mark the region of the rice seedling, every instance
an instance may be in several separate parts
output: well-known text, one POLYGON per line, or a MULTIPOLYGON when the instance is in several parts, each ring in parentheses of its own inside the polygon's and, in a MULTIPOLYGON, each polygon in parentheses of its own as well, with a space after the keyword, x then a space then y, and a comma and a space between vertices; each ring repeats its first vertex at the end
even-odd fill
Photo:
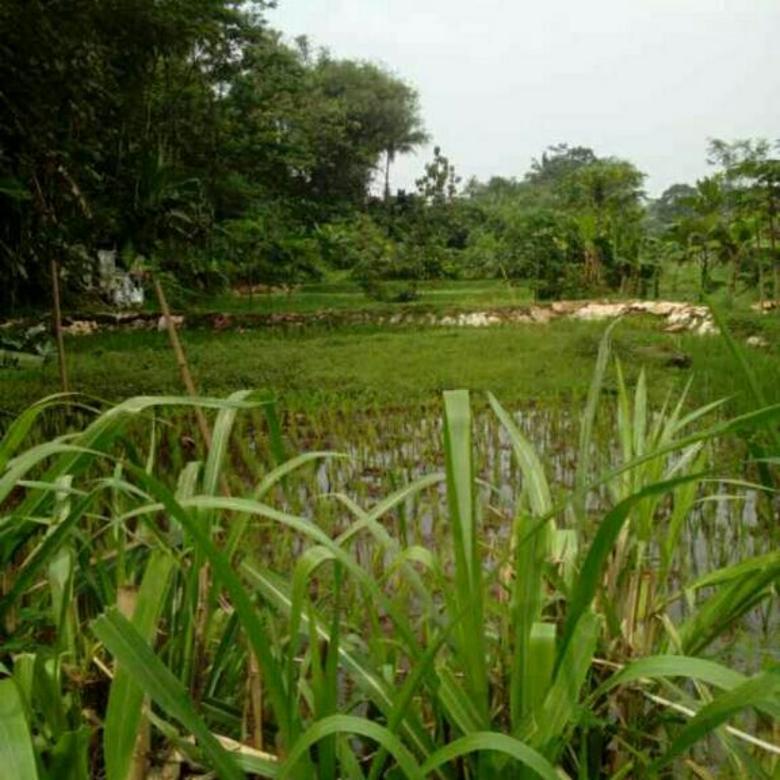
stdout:
MULTIPOLYGON (((43 400, 18 417, 0 444, 0 622, 0 778, 183 777, 211 772, 220 777, 373 778, 554 778, 710 776, 771 777, 778 767, 777 722, 780 711, 780 670, 767 653, 760 664, 728 665, 728 642, 763 620, 759 633, 772 643, 780 562, 768 516, 759 518, 755 546, 695 574, 687 548, 703 538, 724 488, 732 499, 762 491, 756 512, 771 512, 770 490, 722 456, 722 445, 778 422, 780 407, 767 407, 727 420, 714 405, 690 411, 684 393, 653 412, 642 376, 630 392, 616 364, 617 396, 605 399, 604 383, 612 358, 607 333, 582 420, 534 409, 518 417, 489 395, 489 411, 474 413, 467 391, 446 391, 441 415, 421 417, 412 436, 407 421, 363 415, 361 442, 344 448, 344 430, 355 431, 356 410, 322 419, 279 414, 268 395, 243 392, 224 398, 135 397, 97 416, 76 432, 28 445, 34 426, 58 399, 43 400), (188 409, 210 415, 211 447, 198 441, 188 409)), ((765 466, 780 454, 767 449, 765 466)))

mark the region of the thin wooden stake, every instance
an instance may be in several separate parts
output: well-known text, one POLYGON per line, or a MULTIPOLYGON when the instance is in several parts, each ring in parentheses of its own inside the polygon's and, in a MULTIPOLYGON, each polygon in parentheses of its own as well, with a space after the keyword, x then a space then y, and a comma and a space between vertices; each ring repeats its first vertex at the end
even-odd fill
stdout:
POLYGON ((254 651, 249 647, 248 653, 247 700, 245 710, 245 724, 246 736, 251 746, 256 749, 262 750, 264 746, 263 741, 263 705, 262 680, 259 666, 254 651))
MULTIPOLYGON (((165 323, 172 349, 174 353, 182 381, 189 396, 195 398, 198 394, 192 378, 184 351, 175 326, 173 322, 167 300, 159 280, 155 277, 154 282, 155 290, 165 323)), ((198 426, 207 448, 210 449, 212 440, 209 425, 201 408, 195 405, 194 409, 198 426)))
POLYGON ((56 260, 52 258, 51 263, 52 289, 53 301, 53 325, 57 346, 60 381, 62 392, 69 392, 69 387, 64 342, 62 329, 61 314, 59 280, 59 268, 56 260))
MULTIPOLYGON (((126 780, 144 780, 148 775, 148 764, 151 747, 151 733, 149 721, 145 714, 142 714, 139 725, 132 757, 126 780)), ((137 587, 129 586, 121 586, 117 593, 117 605, 120 612, 127 620, 132 620, 137 606, 138 591, 137 587)), ((144 695, 143 704, 143 712, 147 711, 149 704, 149 697, 144 695)))

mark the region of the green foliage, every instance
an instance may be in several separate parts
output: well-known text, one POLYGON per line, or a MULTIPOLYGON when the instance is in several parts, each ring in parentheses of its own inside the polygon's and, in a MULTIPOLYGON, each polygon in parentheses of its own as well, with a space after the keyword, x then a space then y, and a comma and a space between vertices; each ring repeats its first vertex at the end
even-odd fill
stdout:
POLYGON ((0 732, 0 753, 24 774, 126 777, 129 766, 143 773, 146 752, 134 750, 147 723, 154 732, 149 759, 161 765, 175 748, 191 763, 233 778, 246 768, 263 776, 424 776, 437 770, 453 777, 651 776, 655 768, 679 767, 705 739, 726 773, 766 765, 763 723, 780 713, 775 667, 748 676, 699 655, 727 636, 744 609, 773 601, 780 562, 774 553, 705 574, 681 594, 671 577, 656 579, 658 559, 642 552, 666 544, 667 565, 686 571, 687 546, 671 530, 678 504, 691 512, 685 486, 704 484, 688 452, 716 446, 718 437, 777 425, 779 407, 761 409, 734 420, 705 423, 712 406, 681 415, 681 402, 652 413, 643 377, 630 395, 619 377, 616 401, 604 398, 611 348, 605 337, 582 424, 579 469, 574 490, 548 478, 543 460, 514 419, 492 396, 489 401, 518 465, 516 497, 498 544, 491 543, 490 496, 477 466, 471 398, 465 390, 445 392, 442 424, 444 473, 420 475, 364 507, 358 497, 337 493, 310 503, 295 497, 319 481, 310 466, 333 453, 309 453, 279 465, 272 441, 276 415, 267 396, 242 392, 225 399, 135 398, 95 417, 79 432, 36 445, 25 441, 48 404, 25 412, 0 443, 0 552, 4 568, 0 607, 4 638, 0 667, 0 732), (188 422, 163 413, 197 404, 214 415, 211 447, 194 461, 175 448, 188 422), (613 421, 622 458, 596 445, 594 420, 600 409, 613 421), (416 522, 440 495, 447 493, 429 540, 416 522), (746 710, 759 713, 747 735, 737 717, 746 710), (260 729, 250 715, 257 694, 264 699, 260 729), (604 495, 603 484, 615 493, 604 507, 581 500, 604 495), (100 719, 105 721, 102 745, 91 738, 100 719), (637 582, 655 582, 655 589, 637 590, 637 582), (632 605, 633 613, 614 614, 620 605, 632 605), (248 430, 257 446, 244 445, 248 430))
POLYGON ((771 154, 780 150, 780 141, 772 145, 764 140, 743 140, 729 143, 716 139, 710 142, 708 158, 710 163, 720 167, 716 173, 697 182, 695 187, 676 185, 668 190, 651 207, 653 229, 663 240, 662 251, 679 262, 696 262, 699 267, 699 294, 702 299, 717 289, 712 270, 717 266, 726 267, 728 274, 728 296, 732 299, 746 289, 762 301, 768 297, 777 298, 780 294, 780 256, 777 243, 777 209, 780 202, 780 162, 771 154))
POLYGON ((415 90, 376 65, 331 59, 325 53, 313 61, 305 46, 288 47, 260 16, 266 4, 215 0, 144 2, 113 0, 70 4, 66 11, 37 0, 12 0, 0 7, 0 77, 5 85, 0 134, 0 308, 43 300, 51 257, 65 270, 65 291, 78 289, 99 248, 131 246, 186 287, 213 289, 250 271, 257 282, 294 281, 318 266, 314 233, 317 224, 361 208, 382 158, 386 163, 425 140, 415 90))

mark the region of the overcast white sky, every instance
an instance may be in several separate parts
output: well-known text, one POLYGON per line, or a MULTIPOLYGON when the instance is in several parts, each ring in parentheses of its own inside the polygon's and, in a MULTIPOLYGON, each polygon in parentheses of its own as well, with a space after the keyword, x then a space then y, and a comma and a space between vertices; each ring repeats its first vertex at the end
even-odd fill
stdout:
MULTIPOLYGON (((756 137, 780 138, 780 0, 279 0, 279 8, 266 14, 270 25, 291 37, 306 33, 316 46, 327 46, 335 56, 372 60, 384 64, 418 89, 426 127, 463 177, 521 176, 547 145, 560 142, 590 146, 599 154, 626 157, 648 174, 647 189, 653 195, 675 181, 692 181, 707 173, 705 154, 707 137, 735 138, 756 137)), ((412 188, 431 152, 428 148, 395 163, 392 186, 412 188)))

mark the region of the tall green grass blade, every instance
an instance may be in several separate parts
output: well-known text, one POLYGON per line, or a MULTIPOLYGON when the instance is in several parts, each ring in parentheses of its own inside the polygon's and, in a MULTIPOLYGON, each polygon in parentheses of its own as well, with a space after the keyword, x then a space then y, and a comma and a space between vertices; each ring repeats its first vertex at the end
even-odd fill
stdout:
MULTIPOLYGON (((191 538, 200 552, 210 563, 217 578, 229 594, 260 665, 269 699, 276 715, 283 740, 287 741, 300 730, 298 714, 289 711, 282 670, 272 650, 272 644, 249 596, 226 556, 215 547, 207 532, 174 497, 165 487, 142 471, 136 470, 136 476, 153 497, 160 501, 191 538)), ((208 509, 229 508, 242 512, 243 505, 239 499, 223 497, 203 497, 200 501, 193 499, 183 502, 185 506, 191 505, 208 509)), ((255 507, 256 502, 245 502, 255 507)))
POLYGON ((752 557, 707 573, 699 577, 692 582, 686 584, 685 589, 690 592, 703 588, 717 586, 755 572, 760 571, 770 570, 780 574, 780 551, 774 551, 761 555, 752 557))
POLYGON ((424 775, 413 756, 398 738, 387 729, 374 722, 361 717, 345 715, 331 715, 312 724, 298 739, 292 746, 284 763, 280 766, 277 776, 278 780, 283 780, 289 776, 299 761, 311 746, 332 735, 343 734, 350 734, 362 736, 374 741, 392 755, 401 771, 411 780, 424 780, 424 775))
POLYGON ((521 515, 515 520, 513 536, 515 577, 511 593, 510 612, 512 619, 511 624, 514 630, 510 671, 510 719, 515 730, 531 711, 533 682, 530 678, 536 673, 532 662, 530 645, 533 626, 540 622, 545 587, 544 572, 545 562, 548 552, 550 532, 550 520, 535 533, 525 533, 526 527, 532 525, 530 518, 521 515))
POLYGON ((537 622, 532 625, 529 638, 528 649, 528 662, 524 677, 523 697, 524 703, 523 713, 536 713, 543 703, 552 682, 555 660, 556 624, 537 622))
POLYGON ((655 655, 638 659, 628 664, 611 676, 592 693, 590 698, 594 700, 605 695, 615 688, 645 678, 652 679, 674 677, 692 678, 723 689, 730 689, 743 683, 748 679, 744 675, 708 659, 676 655, 655 655))
MULTIPOLYGON (((187 517, 186 509, 217 509, 262 517, 272 520, 329 549, 335 557, 355 578, 387 613, 393 619, 396 630, 414 657, 420 656, 419 645, 405 613, 386 596, 373 577, 360 566, 356 560, 311 521, 275 509, 269 506, 253 500, 234 497, 199 496, 183 501, 180 505, 165 503, 169 511, 180 513, 187 517)), ((229 577, 236 581, 228 589, 241 586, 223 555, 219 553, 203 535, 201 530, 188 517, 186 521, 191 528, 191 533, 199 545, 208 546, 210 559, 213 556, 219 560, 220 577, 229 577)), ((156 490, 165 492, 161 486, 157 486, 156 490)), ((167 501, 171 500, 170 493, 167 501)))
POLYGON ((302 454, 294 457, 284 462, 265 475, 255 489, 253 497, 257 500, 262 500, 270 490, 287 476, 299 468, 311 462, 326 459, 336 459, 347 458, 347 455, 334 451, 315 451, 302 454))
POLYGON ((243 774, 238 768, 233 757, 223 749, 194 709, 186 689, 154 653, 138 630, 113 607, 92 622, 93 631, 118 661, 126 668, 136 684, 165 711, 178 721, 196 737, 203 751, 208 756, 219 776, 225 780, 242 780, 243 774))
POLYGON ((561 654, 554 678, 536 718, 529 721, 529 725, 522 730, 519 736, 544 752, 548 757, 559 750, 565 729, 574 721, 580 710, 581 691, 591 667, 597 641, 600 621, 592 611, 587 611, 580 617, 573 633, 573 641, 567 645, 561 654))
POLYGON ((482 570, 477 541, 478 533, 474 503, 474 480, 471 429, 471 411, 468 391, 457 390, 444 392, 444 436, 449 514, 452 532, 451 536, 455 562, 455 586, 457 613, 465 615, 456 633, 458 648, 470 695, 482 723, 488 725, 488 678, 484 640, 482 570))
MULTIPOLYGON (((780 420, 780 403, 766 408, 747 413, 713 425, 705 429, 660 446, 631 461, 606 470, 599 476, 586 483, 586 493, 608 484, 621 475, 632 470, 645 463, 683 449, 698 442, 728 437, 733 434, 744 433, 763 428, 780 420)), ((560 505, 553 508, 550 517, 561 512, 576 499, 568 496, 560 505)))
MULTIPOLYGON (((338 706, 339 685, 338 674, 338 654, 340 642, 342 601, 342 583, 341 568, 337 563, 334 568, 334 605, 327 646, 322 689, 320 693, 320 700, 317 705, 317 713, 318 719, 336 714, 338 706)), ((324 776, 336 776, 336 753, 337 743, 336 736, 332 735, 324 738, 320 743, 318 759, 318 770, 324 776)))
MULTIPOLYGON (((211 433, 211 443, 205 464, 203 478, 203 489, 205 493, 213 495, 219 491, 219 477, 222 472, 230 438, 239 408, 235 406, 227 406, 219 410, 211 433)), ((254 391, 245 390, 233 393, 227 398, 231 402, 245 402, 253 396, 254 391)))
POLYGON ((634 405, 633 428, 633 452, 635 456, 640 456, 644 453, 647 433, 647 396, 646 377, 644 369, 641 369, 635 390, 634 405))
POLYGON ((612 333, 620 320, 616 318, 606 329, 601 340, 593 376, 589 389, 585 407, 581 420, 576 471, 575 476, 575 513, 580 522, 584 522, 587 493, 587 487, 590 471, 590 452, 596 415, 611 350, 612 333))
POLYGON ((540 754, 524 743, 507 735, 495 732, 476 732, 460 738, 438 750, 427 759, 421 769, 425 776, 439 767, 456 759, 477 752, 495 752, 511 758, 527 767, 544 780, 561 780, 561 776, 552 765, 540 754))
POLYGON ((469 591, 474 584, 475 570, 476 533, 474 513, 471 435, 471 412, 468 391, 457 390, 444 392, 445 428, 445 453, 447 461, 447 484, 455 554, 458 570, 458 578, 464 580, 469 591))
POLYGON ((41 415, 46 410, 61 403, 67 395, 54 395, 42 399, 29 407, 16 417, 6 430, 4 435, 0 441, 0 473, 5 470, 7 464, 22 443, 41 415))
POLYGON ((13 679, 7 678, 0 681, 0 780, 39 780, 32 737, 21 697, 13 679))
POLYGON ((93 500, 93 495, 90 493, 77 502, 67 517, 56 525, 56 526, 33 551, 16 576, 11 587, 4 597, 0 599, 0 620, 17 601, 22 593, 32 584, 43 568, 48 565, 58 551, 70 536, 74 528, 84 515, 93 500))
MULTIPOLYGON (((143 689, 135 680, 130 669, 118 663, 110 689, 103 732, 103 743, 107 780, 126 780, 133 757, 142 715, 143 689)), ((131 623, 145 643, 152 645, 156 626, 165 602, 165 596, 175 563, 170 554, 161 550, 154 550, 150 556, 139 591, 131 623)))
POLYGON ((775 701, 780 688, 780 667, 759 674, 715 698, 712 702, 704 706, 686 725, 675 738, 663 756, 654 762, 650 769, 657 771, 666 766, 696 743, 728 720, 731 716, 744 709, 757 706, 762 703, 775 701))
POLYGON ((290 645, 287 662, 287 685, 290 710, 295 706, 295 660, 298 650, 301 621, 305 599, 311 576, 320 566, 327 562, 336 560, 335 555, 324 546, 318 545, 307 549, 296 564, 292 581, 291 599, 289 625, 290 639, 290 645))
POLYGON ((771 595, 780 575, 780 566, 776 565, 756 570, 737 579, 726 582, 696 610, 694 614, 679 627, 679 635, 684 653, 693 655, 701 652, 739 618, 761 601, 771 595))
MULTIPOLYGON (((449 631, 454 626, 454 622, 448 627, 448 631, 442 632, 435 642, 430 642, 423 656, 418 663, 407 676, 396 698, 388 720, 388 728, 392 733, 396 733, 403 722, 414 695, 431 668, 439 651, 444 647, 449 631)), ((387 752, 382 748, 375 756, 370 769, 369 776, 370 780, 376 780, 383 767, 387 752)))
MULTIPOLYGON (((551 528, 545 528, 521 541, 522 533, 528 519, 521 514, 516 521, 513 535, 515 580, 512 590, 511 606, 512 622, 515 626, 510 679, 510 719, 516 727, 535 705, 536 669, 532 658, 531 637, 536 625, 538 631, 548 631, 538 627, 544 589, 543 569, 546 561, 550 556, 551 528)), ((552 508, 551 493, 540 461, 533 448, 517 427, 511 417, 490 393, 489 402, 508 435, 523 478, 525 491, 532 515, 537 518, 547 516, 552 508)))
POLYGON ((499 403, 492 393, 488 393, 488 399, 491 407, 509 436, 514 453, 526 484, 530 508, 532 513, 538 517, 546 515, 552 510, 551 492, 541 463, 533 447, 527 439, 520 431, 511 416, 499 403))
POLYGON ((78 729, 65 732, 59 738, 51 751, 47 767, 49 777, 59 780, 90 780, 89 761, 90 757, 91 729, 85 725, 78 729))
POLYGON ((565 654, 579 620, 592 602, 598 589, 604 564, 632 508, 646 498, 664 494, 688 482, 700 479, 701 475, 693 474, 651 485, 626 498, 610 511, 602 520, 591 544, 582 567, 576 589, 571 596, 558 653, 557 666, 565 654))
POLYGON ((476 702, 468 689, 464 686, 462 678, 458 677, 447 664, 443 663, 437 669, 439 684, 437 694, 450 722, 459 730, 465 734, 472 732, 479 731, 483 728, 484 717, 478 708, 476 702))
MULTIPOLYGON (((389 720, 397 703, 396 691, 356 652, 342 644, 339 648, 340 663, 355 681, 360 690, 389 720)), ((243 563, 242 570, 251 582, 260 592, 264 598, 284 615, 291 615, 292 599, 289 586, 271 573, 243 563)), ((401 723, 405 738, 412 744, 417 752, 424 755, 430 752, 432 744, 429 737, 417 720, 407 715, 401 723)), ((323 620, 319 618, 314 610, 310 609, 302 614, 300 636, 308 636, 311 629, 321 641, 328 641, 328 632, 323 620)))

